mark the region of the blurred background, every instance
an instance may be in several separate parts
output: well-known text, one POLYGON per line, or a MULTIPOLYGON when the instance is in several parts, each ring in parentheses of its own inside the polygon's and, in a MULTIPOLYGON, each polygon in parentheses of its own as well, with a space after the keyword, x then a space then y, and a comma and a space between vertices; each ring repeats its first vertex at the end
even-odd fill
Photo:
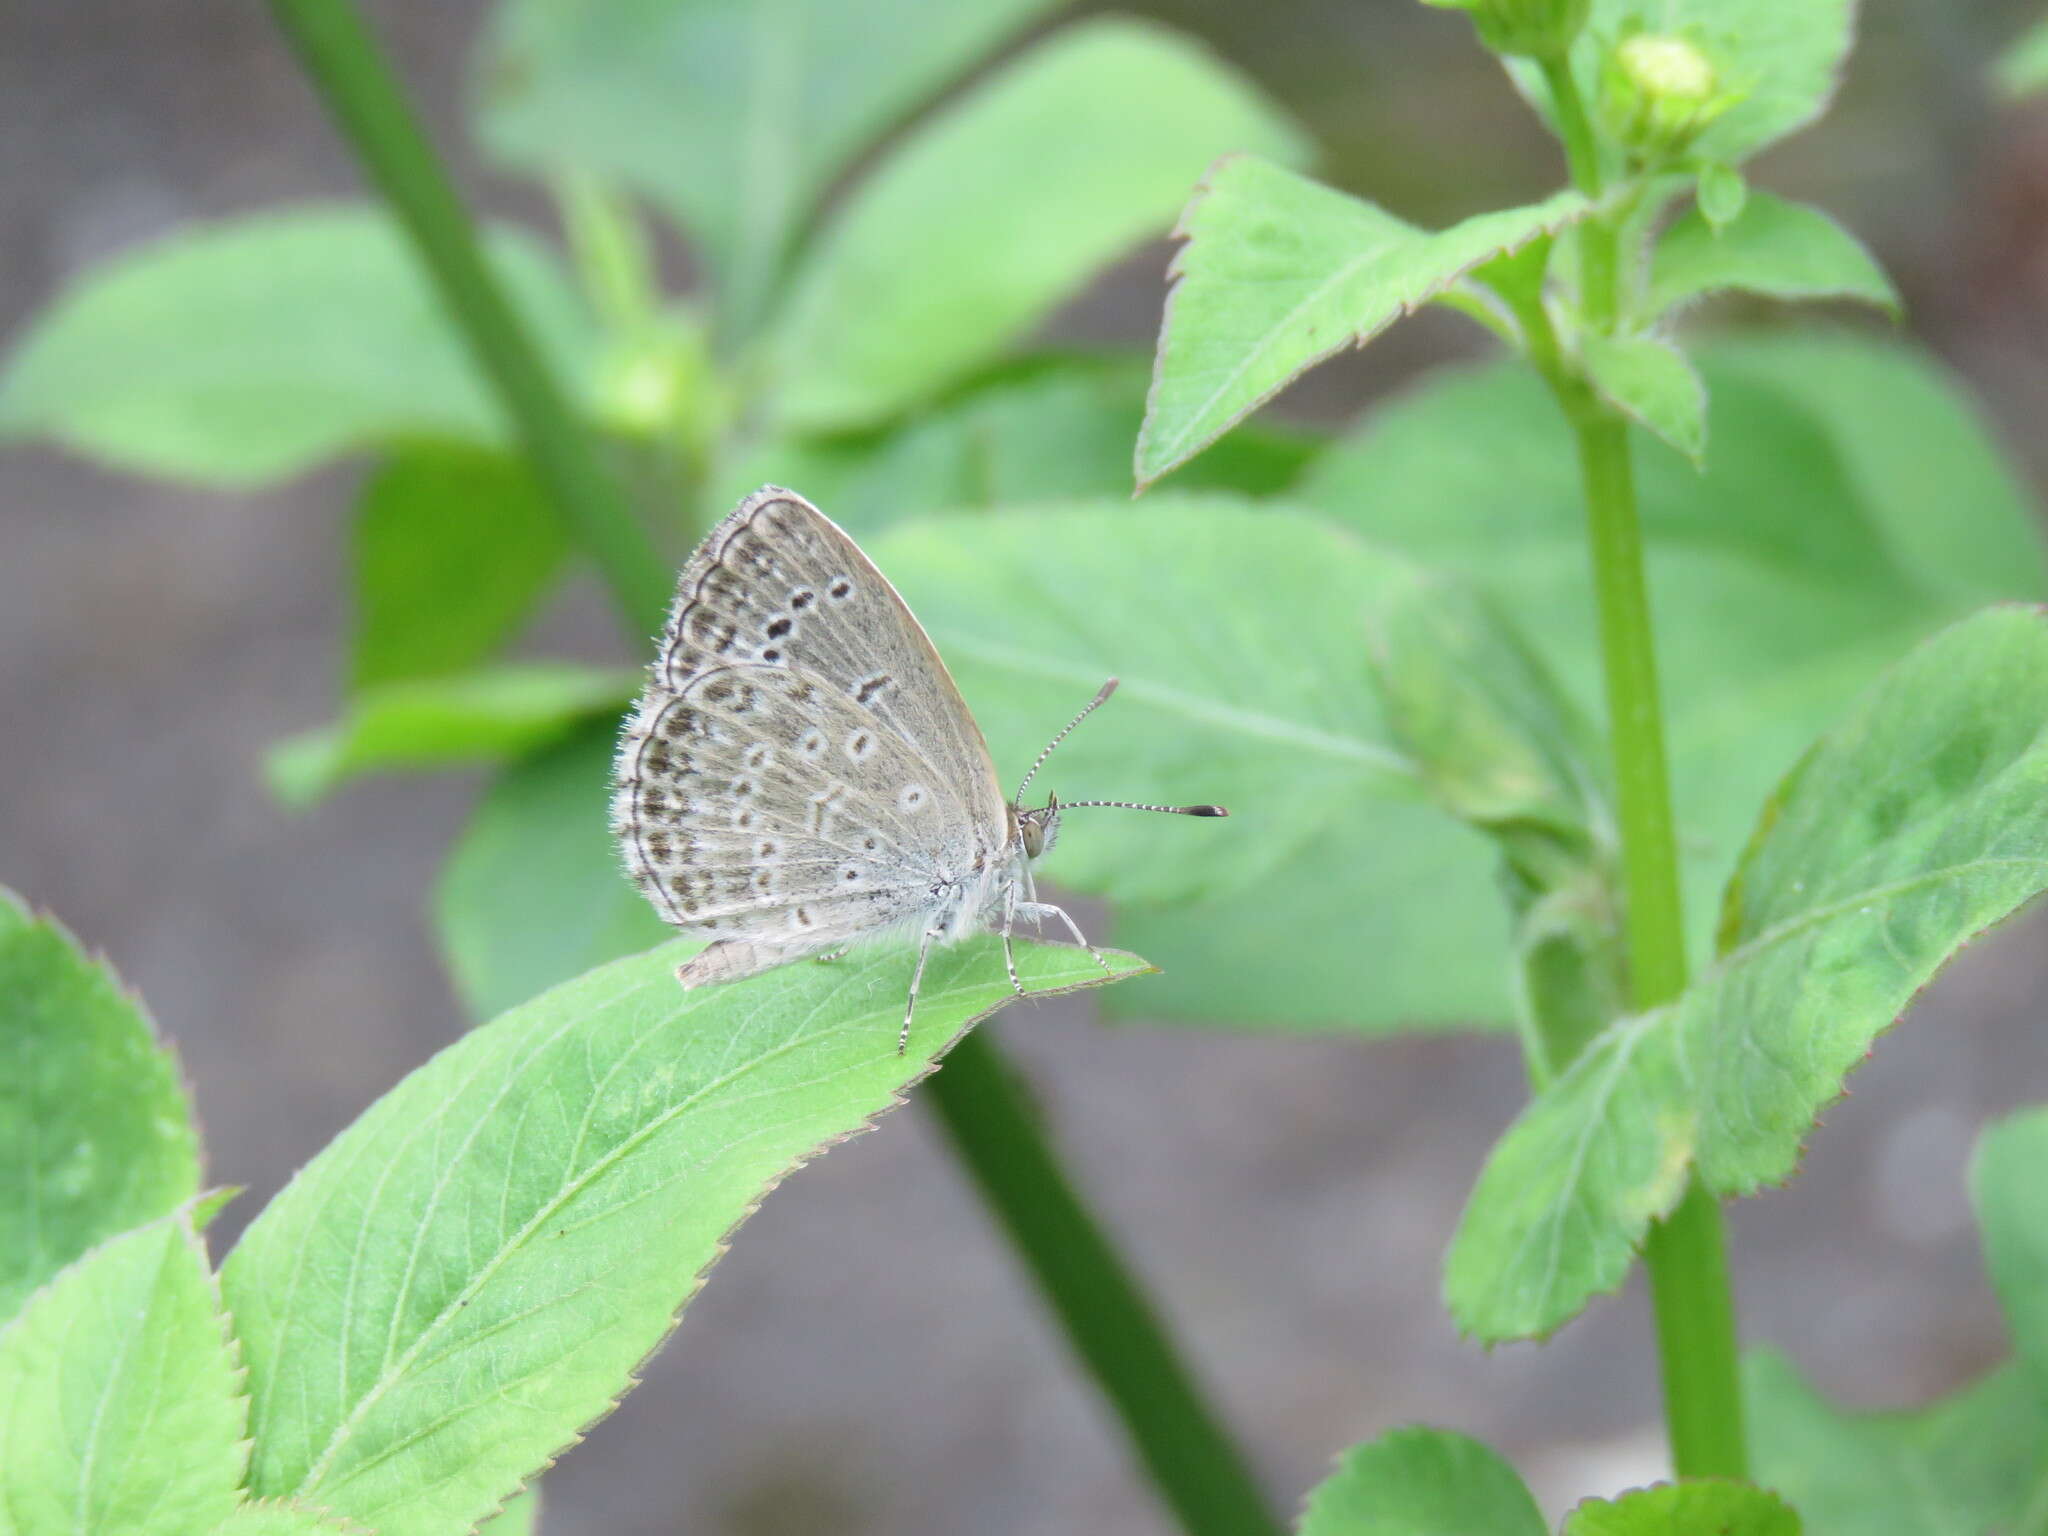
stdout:
MULTIPOLYGON (((49 449, 13 447, 0 463, 0 876, 110 956, 175 1040, 206 1128, 213 1177, 250 1188, 215 1228, 225 1243, 301 1161, 465 1024, 423 919, 432 880, 481 778, 370 779, 304 816, 279 809, 257 774, 267 744, 333 717, 340 685, 350 468, 243 496, 112 474, 49 449)), ((1476 1167, 1523 1097, 1522 1068, 1507 1037, 1265 1041, 1200 1030, 1098 1029, 1072 1007, 1013 1010, 997 1027, 1029 1069, 1058 1139, 1158 1295, 1284 1508, 1343 1446, 1417 1419, 1470 1431, 1507 1451, 1552 1504, 1660 1475, 1654 1355, 1639 1285, 1546 1344, 1484 1353, 1460 1342, 1437 1302, 1438 1261, 1476 1167)), ((634 1396, 546 1479, 551 1534, 1163 1533, 1168 1527, 922 1111, 913 1106, 803 1172, 756 1214, 634 1396)), ((1925 998, 1830 1114, 1797 1184, 1734 1209, 1734 1260, 1747 1340, 1786 1347, 1824 1388, 1851 1404, 1906 1404, 1946 1390, 2004 1354, 1961 1179, 1975 1129, 1989 1114, 2048 1098, 2048 915, 2037 912, 1978 942, 1925 998)), ((74 0, 0 6, 0 341, 14 334, 76 271, 189 220, 359 191, 352 164, 261 8, 236 0, 155 6, 74 0)), ((1905 295, 1911 332, 1958 371, 2037 489, 2048 465, 2048 104, 2002 106, 1985 85, 1989 60, 2033 17, 2025 4, 1871 0, 1843 93, 1829 117, 1753 166, 1756 183, 1824 206, 1871 244, 1905 295)), ((1398 0, 1166 0, 1116 8, 1180 27, 1252 77, 1313 133, 1323 177, 1428 225, 1543 194, 1562 179, 1554 149, 1457 16, 1398 0)), ((542 200, 483 164, 462 123, 466 68, 488 8, 481 0, 365 6, 473 199, 496 213, 546 223, 542 200)), ((1429 314, 1317 374, 1285 403, 1304 420, 1347 420, 1433 364, 1478 350, 1476 330, 1429 314)), ((1049 324, 1054 336, 1147 349, 1159 317, 1165 243, 1124 260, 1049 324)), ((611 661, 617 646, 594 584, 572 584, 543 626, 550 651, 611 661)))

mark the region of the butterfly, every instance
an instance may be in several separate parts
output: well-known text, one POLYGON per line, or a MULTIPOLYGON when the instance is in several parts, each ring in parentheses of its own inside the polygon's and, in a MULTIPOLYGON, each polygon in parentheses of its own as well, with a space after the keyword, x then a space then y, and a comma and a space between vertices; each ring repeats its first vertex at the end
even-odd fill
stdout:
POLYGON ((894 588, 844 531, 797 493, 770 485, 748 496, 710 532, 685 565, 647 685, 622 732, 615 773, 612 825, 628 872, 662 919, 713 942, 676 972, 685 988, 739 980, 802 958, 835 959, 857 943, 894 934, 918 938, 898 1050, 905 1051, 929 951, 990 929, 1000 934, 1011 986, 1023 996, 1011 944, 1017 922, 1057 922, 1108 971, 1066 911, 1037 897, 1032 865, 1054 845, 1063 810, 1100 806, 1209 817, 1228 815, 1220 805, 1168 806, 1098 800, 1022 804, 1024 793, 1057 745, 1116 689, 1113 677, 1039 754, 1013 797, 1003 797, 986 741, 933 644, 894 588))

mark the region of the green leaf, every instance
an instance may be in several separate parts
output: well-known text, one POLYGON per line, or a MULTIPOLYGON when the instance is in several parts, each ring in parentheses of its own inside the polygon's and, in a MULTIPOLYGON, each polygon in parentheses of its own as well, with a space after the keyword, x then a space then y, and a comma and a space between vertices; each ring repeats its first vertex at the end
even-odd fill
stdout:
POLYGON ((1522 859, 1537 876, 1548 849, 1579 856, 1612 836, 1600 746, 1587 721, 1491 600, 1462 581, 1419 572, 1390 585, 1369 619, 1377 684, 1395 741, 1415 765, 1432 798, 1460 820, 1498 836, 1512 851, 1532 843, 1522 859))
MULTIPOLYGON (((1661 448, 1635 455, 1666 710, 1687 909, 1695 958, 1705 958, 1721 891, 1764 799, 1792 761, 1856 694, 1917 640, 1987 602, 2048 595, 2040 537, 2018 483, 1956 390, 1914 350, 1850 337, 1794 335, 1702 347, 1698 362, 1710 389, 1716 452, 1703 474, 1661 448)), ((1525 368, 1505 366, 1451 376, 1376 415, 1369 431, 1318 456, 1293 493, 1387 549, 1475 582, 1495 599, 1589 718, 1605 718, 1578 466, 1553 400, 1525 368)), ((1366 887, 1349 905, 1404 897, 1366 887)))
MULTIPOLYGON (((765 482, 793 483, 843 527, 864 538, 895 522, 927 514, 1086 496, 1128 495, 1131 445, 1142 421, 1149 369, 1136 357, 1030 359, 895 428, 823 438, 771 438, 756 445, 721 473, 712 504, 726 507, 765 482)), ((1257 497, 1279 494, 1290 485, 1319 445, 1318 439, 1276 427, 1246 426, 1171 477, 1174 489, 1231 491, 1257 497)))
POLYGON ((1743 213, 1749 195, 1748 183, 1740 170, 1724 163, 1710 161, 1699 169, 1696 187, 1696 207, 1707 225, 1715 232, 1723 231, 1743 213))
POLYGON ((1653 316, 1716 291, 1741 290, 1787 300, 1838 298, 1866 301, 1897 317, 1901 301, 1883 269, 1856 238, 1819 209, 1752 190, 1736 215, 1717 228, 1701 206, 1679 218, 1658 242, 1653 256, 1647 305, 1653 316))
POLYGON ((1705 387, 1682 351, 1664 338, 1646 334, 1609 336, 1590 331, 1580 338, 1581 359, 1596 391, 1613 406, 1700 466, 1705 457, 1707 397, 1705 387))
MULTIPOLYGON (((1684 35, 1703 45, 1715 67, 1721 89, 1741 93, 1740 99, 1714 120, 1687 146, 1696 156, 1738 167, 1759 150, 1819 117, 1832 96, 1853 38, 1854 0, 1803 0, 1793 5, 1774 0, 1593 0, 1589 20, 1571 51, 1571 66, 1583 97, 1598 100, 1602 58, 1632 25, 1653 33, 1684 35)), ((1509 60, 1506 66, 1522 91, 1548 115, 1550 95, 1533 60, 1509 60)))
POLYGON ((14 894, 0 887, 0 1130, 0 1258, 0 1322, 11 1316, 27 1295, 98 1242, 168 1212, 196 1193, 199 1176, 198 1141, 172 1053, 158 1039, 146 1014, 104 962, 94 962, 54 920, 35 917, 14 894))
MULTIPOLYGON (((1276 1031, 1392 1032, 1505 1026, 1510 1019, 1510 923, 1498 891, 1497 860, 1483 840, 1427 804, 1359 797, 1310 842, 1258 879, 1213 899, 1170 907, 1120 901, 1114 929, 1118 942, 1140 950, 1150 941, 1163 958, 1164 973, 1142 988, 1112 989, 1101 1001, 1106 1016, 1276 1031)), ((1232 824, 1267 813, 1279 791, 1269 788, 1233 805, 1232 824)), ((1062 860, 1084 834, 1078 823, 1065 829, 1059 851, 1062 860)), ((1054 864, 1052 878, 1065 880, 1064 866, 1054 864)))
MULTIPOLYGON (((436 1536, 475 1522, 610 1407, 664 1336, 737 1225, 794 1166, 886 1111, 965 1027, 1011 1000, 996 940, 985 938, 935 954, 924 980, 911 1054, 894 1047, 912 959, 901 945, 877 946, 835 965, 795 964, 741 983, 682 991, 671 972, 692 945, 676 942, 592 971, 471 1032, 399 1084, 305 1168, 248 1229, 220 1277, 247 1358, 255 1445, 250 1490, 319 1505, 392 1536, 436 1536)), ((1085 952, 1031 944, 1017 958, 1034 993, 1094 986, 1106 979, 1085 952)), ((1117 975, 1138 974, 1144 962, 1116 955, 1117 975)))
POLYGON ((1789 1362, 1772 1352, 1754 1352, 1745 1363, 1745 1393, 1755 1473, 1797 1507, 1815 1536, 1934 1536, 2028 1530, 2048 1503, 2048 1417, 2039 1388, 2016 1365, 2000 1368, 1951 1398, 1913 1412, 1845 1413, 1829 1404, 1802 1382, 1789 1362))
POLYGON ((2048 87, 2048 18, 2037 22, 2002 53, 1994 67, 1994 76, 2001 93, 2010 100, 2030 96, 2048 87))
POLYGON ((743 0, 699 0, 596 6, 557 0, 512 0, 498 10, 480 67, 478 130, 490 147, 510 163, 551 176, 564 166, 617 178, 645 193, 681 223, 728 285, 727 304, 748 320, 782 262, 792 233, 830 183, 877 137, 1032 17, 1052 8, 1048 0, 877 0, 854 8, 834 0, 782 0, 769 7, 743 0))
POLYGON ((1721 340, 1711 351, 1720 372, 1715 387, 1726 390, 1730 375, 1794 397, 1791 407, 1824 431, 1873 541, 1912 583, 1952 615, 2006 596, 2033 599, 2048 593, 2048 567, 2031 494, 1991 439, 1981 413, 1960 381, 1920 350, 1837 332, 1780 330, 1721 340), (1933 505, 1946 509, 1941 518, 1926 515, 1933 505))
POLYGON ((2041 1177, 2048 1164, 2048 1109, 2036 1109, 2010 1117, 1983 1132, 1969 1176, 1988 1266, 2019 1355, 2044 1398, 2048 1401, 2048 1186, 2041 1177))
POLYGON ((1590 1499, 1574 1509, 1564 1524, 1562 1536, 1801 1536, 1801 1516, 1771 1492, 1737 1483, 1716 1481, 1691 1481, 1630 1491, 1613 1500, 1590 1499))
POLYGON ((448 444, 416 446, 389 459, 367 483, 358 501, 354 537, 354 576, 357 613, 350 681, 356 689, 407 679, 460 672, 486 660, 519 628, 561 567, 567 544, 561 525, 520 460, 488 450, 448 444))
POLYGON ((626 876, 608 826, 608 805, 618 725, 614 718, 586 721, 561 741, 507 767, 486 792, 443 869, 433 903, 443 957, 473 1018, 488 1018, 602 962, 644 949, 672 933, 626 876))
POLYGON ((361 1534, 363 1527, 325 1520, 318 1514, 301 1506, 282 1501, 265 1501, 245 1502, 213 1529, 212 1536, 343 1536, 347 1533, 361 1534))
POLYGON ((1452 287, 1464 274, 1582 216, 1589 206, 1577 193, 1561 193, 1537 205, 1480 215, 1440 232, 1421 231, 1370 204, 1251 156, 1238 155, 1215 167, 1183 216, 1179 232, 1187 242, 1178 255, 1157 355, 1152 399, 1136 454, 1136 477, 1141 488, 1200 450, 1306 370, 1347 345, 1362 345, 1403 314, 1452 287))
POLYGON ((775 345, 781 372, 777 409, 786 423, 809 430, 870 425, 900 412, 980 366, 1027 332, 1104 265, 1147 236, 1163 233, 1201 170, 1222 152, 1249 148, 1288 159, 1303 152, 1299 137, 1246 83, 1174 33, 1101 18, 1063 29, 938 115, 860 187, 801 263, 775 345))
POLYGON ((367 772, 499 761, 516 758, 560 738, 582 718, 621 707, 638 686, 638 674, 626 670, 547 663, 505 665, 451 676, 417 678, 364 688, 351 700, 348 714, 336 724, 286 739, 270 749, 265 772, 273 793, 285 804, 301 808, 316 802, 346 780, 367 772))
POLYGON ((204 1252, 187 1213, 181 1212, 107 1241, 40 1289, 0 1337, 0 1536, 57 1536, 61 1533, 147 1531, 152 1536, 202 1536, 235 1507, 248 1449, 236 1365, 204 1252))
POLYGON ((1454 1432, 1406 1427, 1354 1448, 1341 1458, 1337 1469, 1310 1494, 1297 1529, 1300 1536, 1541 1536, 1547 1528, 1535 1501, 1511 1466, 1485 1444, 1454 1432))
POLYGON ((539 1519, 542 1501, 538 1486, 529 1486, 526 1490, 513 1498, 497 1516, 488 1518, 484 1524, 489 1536, 530 1536, 539 1529, 539 1519))
MULTIPOLYGON (((441 437, 502 446, 512 436, 411 252, 387 218, 365 206, 309 206, 192 226, 89 270, 58 297, 19 344, 0 383, 0 435, 49 437, 130 470, 235 487, 274 482, 348 450, 410 438, 441 437)), ((594 351, 590 319, 548 255, 527 237, 505 228, 491 233, 488 250, 523 319, 556 366, 582 392, 594 351)))
POLYGON ((1394 587, 1372 618, 1378 686, 1395 740, 1415 763, 1433 799, 1459 820, 1487 835, 1501 852, 1503 888, 1514 915, 1518 1000, 1528 1066, 1536 1083, 1545 1082, 1620 1010, 1625 988, 1616 938, 1619 898, 1614 829, 1601 767, 1604 754, 1586 721, 1502 615, 1463 583, 1432 576, 1394 587))
POLYGON ((1062 745, 1039 779, 1064 799, 1117 798, 1159 803, 1222 802, 1250 820, 1183 824, 1116 810, 1072 811, 1042 877, 1116 898, 1156 902, 1227 892, 1265 871, 1376 796, 1416 797, 1412 766, 1386 742, 1363 649, 1362 615, 1403 567, 1327 523, 1304 515, 1217 499, 1160 497, 1158 503, 1094 502, 899 525, 870 550, 927 628, 971 703, 1004 779, 1020 778, 1042 745, 1110 675, 1123 680, 1115 700, 1062 745))
POLYGON ((1447 1262, 1447 1299, 1463 1327, 1488 1339, 1544 1334, 1574 1315, 1594 1292, 1618 1286, 1650 1221, 1667 1213, 1682 1191, 1689 1159, 1714 1191, 1740 1195, 1789 1176, 1814 1116, 1840 1093, 1843 1079, 1953 952, 2048 887, 2048 828, 2037 812, 2048 786, 2048 615, 2006 607, 1963 621, 1914 652, 1808 753, 1767 806, 1723 908, 1720 958, 1668 1008, 1617 1024, 1529 1107, 1499 1143, 1481 1176, 1447 1262))

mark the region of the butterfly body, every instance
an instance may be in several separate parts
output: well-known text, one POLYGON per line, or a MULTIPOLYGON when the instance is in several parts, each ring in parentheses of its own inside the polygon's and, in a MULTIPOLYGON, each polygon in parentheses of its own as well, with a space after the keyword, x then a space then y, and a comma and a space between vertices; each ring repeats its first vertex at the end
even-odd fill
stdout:
POLYGON ((612 820, 627 871, 666 922, 713 942, 677 973, 686 987, 736 980, 791 961, 894 935, 914 936, 920 948, 910 1007, 929 948, 997 927, 1006 943, 1016 919, 1056 916, 1080 939, 1066 913, 1037 903, 1030 866, 1056 836, 1060 802, 1025 810, 1002 795, 986 743, 932 643, 890 584, 844 532, 797 494, 772 485, 753 494, 715 528, 686 563, 647 686, 620 739, 612 820))

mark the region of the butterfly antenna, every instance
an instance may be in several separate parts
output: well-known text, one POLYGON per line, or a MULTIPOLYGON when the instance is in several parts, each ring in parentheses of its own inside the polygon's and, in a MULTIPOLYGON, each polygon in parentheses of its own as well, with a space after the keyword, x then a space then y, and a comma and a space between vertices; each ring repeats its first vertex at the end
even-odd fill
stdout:
POLYGON ((1225 817, 1229 815, 1227 809, 1219 805, 1205 804, 1182 806, 1171 806, 1108 800, 1059 802, 1059 810, 1064 811, 1076 808, 1097 807, 1119 808, 1202 817, 1225 817))
POLYGON ((1119 679, 1111 676, 1088 704, 1082 708, 1064 728, 1054 736, 1037 757, 1013 796, 1013 804, 1021 804, 1024 793, 1043 764, 1062 741, 1090 714, 1107 700, 1117 688, 1119 679))

